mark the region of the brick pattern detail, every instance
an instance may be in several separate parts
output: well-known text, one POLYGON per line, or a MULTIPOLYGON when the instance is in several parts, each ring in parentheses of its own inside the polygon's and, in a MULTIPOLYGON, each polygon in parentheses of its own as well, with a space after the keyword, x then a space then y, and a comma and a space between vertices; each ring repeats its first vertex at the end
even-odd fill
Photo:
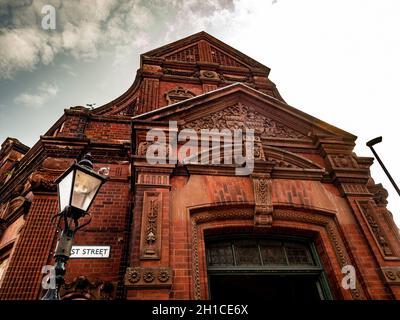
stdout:
POLYGON ((238 67, 246 67, 246 66, 240 63, 235 59, 226 54, 215 47, 210 45, 211 51, 212 62, 215 63, 225 66, 238 67))
POLYGON ((138 111, 138 114, 147 112, 158 108, 159 88, 159 80, 157 79, 144 79, 140 91, 138 111))
POLYGON ((129 142, 131 133, 131 125, 128 123, 102 122, 98 121, 90 121, 87 126, 85 133, 87 137, 91 139, 93 142, 114 143, 119 143, 123 141, 129 142))
POLYGON ((191 62, 193 62, 199 61, 199 49, 197 44, 176 52, 172 54, 165 57, 166 60, 169 61, 191 62))
POLYGON ((37 195, 35 198, 30 209, 26 223, 23 232, 17 241, 15 253, 12 257, 0 290, 0 300, 9 299, 11 300, 18 299, 26 300, 39 298, 39 294, 41 286, 41 280, 44 275, 41 272, 42 267, 48 263, 49 254, 55 237, 55 229, 51 222, 51 218, 57 211, 57 206, 58 202, 55 196, 41 196, 37 195))
POLYGON ((66 118, 66 119, 62 125, 60 130, 58 134, 58 136, 63 137, 78 137, 80 138, 84 136, 84 133, 87 122, 87 119, 81 116, 69 115, 66 118))

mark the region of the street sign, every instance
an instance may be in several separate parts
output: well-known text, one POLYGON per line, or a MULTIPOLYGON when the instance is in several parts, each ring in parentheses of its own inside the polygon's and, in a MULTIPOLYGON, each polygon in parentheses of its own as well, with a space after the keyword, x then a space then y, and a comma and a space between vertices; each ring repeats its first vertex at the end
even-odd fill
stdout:
POLYGON ((111 249, 110 246, 84 246, 79 245, 75 246, 72 246, 71 254, 70 258, 109 258, 111 249))

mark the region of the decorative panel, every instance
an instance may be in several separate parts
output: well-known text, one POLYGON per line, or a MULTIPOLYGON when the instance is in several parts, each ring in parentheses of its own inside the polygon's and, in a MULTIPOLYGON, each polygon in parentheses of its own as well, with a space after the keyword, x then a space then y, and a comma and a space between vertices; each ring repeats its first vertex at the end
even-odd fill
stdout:
POLYGON ((143 259, 160 259, 161 241, 161 232, 162 210, 162 196, 161 192, 145 191, 143 201, 142 221, 141 234, 141 247, 140 245, 141 257, 143 259))

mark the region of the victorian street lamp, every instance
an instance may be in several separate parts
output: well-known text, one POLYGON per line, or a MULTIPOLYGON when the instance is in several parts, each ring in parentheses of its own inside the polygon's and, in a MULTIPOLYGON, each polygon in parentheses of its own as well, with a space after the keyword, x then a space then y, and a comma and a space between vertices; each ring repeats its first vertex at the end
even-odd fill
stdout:
POLYGON ((400 190, 399 188, 390 174, 383 163, 380 158, 376 152, 373 147, 374 145, 379 143, 382 142, 382 137, 378 137, 376 138, 371 140, 366 143, 367 146, 369 147, 379 163, 387 176, 391 182, 393 186, 399 195, 400 197, 400 190))
POLYGON ((60 234, 54 254, 55 262, 55 285, 49 288, 41 300, 59 300, 59 290, 64 281, 64 277, 66 270, 65 266, 71 254, 74 234, 80 229, 90 223, 91 217, 88 211, 96 196, 102 184, 106 181, 106 177, 94 172, 90 154, 86 154, 82 160, 78 164, 74 164, 61 175, 56 181, 58 187, 59 213, 54 216, 53 219, 58 218, 57 228, 59 229, 60 234), (88 216, 84 223, 80 224, 78 219, 88 216))

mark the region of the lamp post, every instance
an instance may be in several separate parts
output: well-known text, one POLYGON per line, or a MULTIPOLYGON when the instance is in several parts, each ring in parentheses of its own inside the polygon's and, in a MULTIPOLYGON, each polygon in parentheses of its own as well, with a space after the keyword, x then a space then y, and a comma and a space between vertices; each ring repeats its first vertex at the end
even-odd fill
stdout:
POLYGON ((379 143, 382 142, 382 137, 378 137, 376 138, 371 140, 366 143, 367 146, 369 147, 379 163, 387 176, 395 189, 399 195, 400 197, 400 190, 399 188, 390 174, 383 163, 380 158, 376 152, 373 147, 374 145, 379 143))
POLYGON ((55 288, 49 288, 41 300, 59 300, 59 290, 64 281, 64 276, 66 272, 66 264, 71 254, 74 234, 79 230, 90 223, 91 217, 88 211, 102 185, 106 181, 106 177, 94 172, 90 154, 86 154, 78 164, 75 163, 60 176, 56 181, 58 187, 59 213, 54 216, 53 219, 58 218, 57 228, 59 229, 60 234, 54 254, 55 262, 55 288), (87 215, 88 217, 84 223, 80 225, 79 220, 87 215))

